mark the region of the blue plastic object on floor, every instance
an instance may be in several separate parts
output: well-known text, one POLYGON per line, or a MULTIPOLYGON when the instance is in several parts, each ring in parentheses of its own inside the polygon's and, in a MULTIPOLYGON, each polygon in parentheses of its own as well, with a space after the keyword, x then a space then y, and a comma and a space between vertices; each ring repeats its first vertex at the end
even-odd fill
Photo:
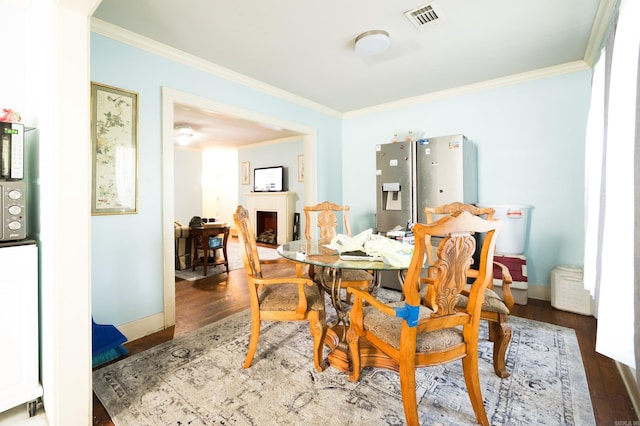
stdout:
POLYGON ((128 340, 114 325, 108 325, 98 324, 92 319, 92 367, 94 368, 121 357, 128 353, 127 349, 121 345, 128 340))

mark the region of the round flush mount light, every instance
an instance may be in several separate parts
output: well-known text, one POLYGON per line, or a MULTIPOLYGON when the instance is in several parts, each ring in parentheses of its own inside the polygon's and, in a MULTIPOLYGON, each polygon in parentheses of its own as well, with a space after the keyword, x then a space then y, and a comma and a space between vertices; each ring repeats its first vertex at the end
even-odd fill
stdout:
POLYGON ((383 30, 371 30, 358 35, 355 40, 355 49, 356 53, 363 56, 367 56, 379 54, 385 51, 390 45, 390 40, 389 33, 383 30))

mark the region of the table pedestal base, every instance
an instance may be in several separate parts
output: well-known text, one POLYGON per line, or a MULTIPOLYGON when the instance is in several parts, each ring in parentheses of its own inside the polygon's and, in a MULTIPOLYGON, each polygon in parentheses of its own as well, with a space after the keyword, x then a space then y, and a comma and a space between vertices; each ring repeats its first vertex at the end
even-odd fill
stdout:
MULTIPOLYGON (((341 340, 344 328, 341 324, 328 330, 325 340, 325 344, 330 350, 328 357, 328 363, 333 367, 349 375, 352 373, 351 357, 347 343, 341 340)), ((389 369, 395 371, 399 371, 399 365, 385 354, 373 346, 365 339, 360 339, 360 349, 361 367, 372 367, 389 369)))

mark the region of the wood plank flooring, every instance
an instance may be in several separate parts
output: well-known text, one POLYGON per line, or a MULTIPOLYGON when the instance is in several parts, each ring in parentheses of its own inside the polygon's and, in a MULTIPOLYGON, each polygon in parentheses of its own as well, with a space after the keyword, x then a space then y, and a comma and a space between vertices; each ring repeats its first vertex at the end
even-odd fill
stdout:
MULTIPOLYGON (((548 302, 530 299, 527 305, 515 305, 512 315, 559 325, 575 329, 582 354, 597 425, 616 425, 637 424, 638 419, 615 364, 612 360, 595 352, 595 339, 597 320, 593 317, 589 317, 556 310, 548 302)), ((249 308, 244 268, 193 282, 176 280, 176 326, 126 344, 127 350, 132 355, 221 319, 233 313, 249 308)), ((110 426, 114 425, 105 409, 94 394, 93 401, 93 426, 110 426)), ((282 265, 266 265, 265 272, 280 275, 295 275, 295 267, 282 265)))

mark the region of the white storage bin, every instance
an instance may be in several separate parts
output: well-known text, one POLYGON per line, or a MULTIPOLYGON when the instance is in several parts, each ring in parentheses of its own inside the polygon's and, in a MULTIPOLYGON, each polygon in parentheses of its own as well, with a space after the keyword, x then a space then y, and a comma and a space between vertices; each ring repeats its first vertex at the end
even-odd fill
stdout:
POLYGON ((495 252, 501 254, 523 254, 525 249, 526 240, 528 228, 531 205, 492 205, 488 204, 480 206, 493 208, 495 212, 493 217, 502 221, 503 226, 499 232, 496 242, 495 252))
POLYGON ((594 301, 588 290, 584 289, 583 284, 583 271, 581 267, 573 265, 557 265, 551 272, 551 304, 554 308, 584 315, 594 315, 594 301))

